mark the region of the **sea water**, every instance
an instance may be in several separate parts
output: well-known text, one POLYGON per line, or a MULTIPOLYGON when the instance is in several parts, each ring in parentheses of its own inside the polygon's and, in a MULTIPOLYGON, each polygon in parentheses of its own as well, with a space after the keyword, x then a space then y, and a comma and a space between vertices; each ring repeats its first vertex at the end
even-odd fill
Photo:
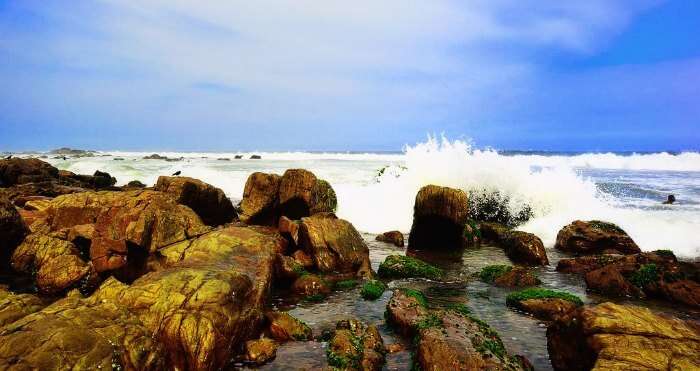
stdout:
POLYGON ((201 153, 157 152, 164 156, 184 159, 174 162, 142 159, 154 152, 103 152, 94 157, 59 159, 47 158, 54 166, 77 173, 91 174, 96 170, 106 171, 117 178, 119 186, 135 179, 152 186, 159 176, 181 171, 182 175, 197 178, 221 188, 234 200, 240 200, 248 176, 255 171, 281 173, 290 168, 305 168, 331 183, 338 196, 338 215, 352 222, 360 232, 378 233, 390 230, 410 231, 414 198, 420 187, 431 183, 466 190, 492 190, 508 196, 514 212, 525 203, 533 209, 534 217, 517 229, 534 233, 542 239, 546 247, 551 248, 561 227, 577 219, 585 220, 598 219, 616 223, 629 233, 643 250, 671 249, 681 258, 692 259, 700 257, 700 239, 696 236, 700 229, 700 153, 577 153, 503 152, 495 150, 473 149, 470 143, 430 137, 426 142, 404 147, 404 151, 393 153, 325 153, 291 152, 201 153), (673 205, 662 205, 668 194, 674 194, 678 202, 673 205), (261 160, 249 159, 252 154, 261 155, 261 160))

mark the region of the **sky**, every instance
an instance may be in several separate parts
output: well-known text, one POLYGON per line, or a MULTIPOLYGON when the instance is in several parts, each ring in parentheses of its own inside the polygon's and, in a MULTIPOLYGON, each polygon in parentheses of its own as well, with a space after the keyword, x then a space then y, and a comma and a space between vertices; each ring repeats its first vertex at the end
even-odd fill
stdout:
POLYGON ((585 151, 623 151, 700 150, 700 0, 357 0, 353 1, 269 0, 244 1, 120 0, 0 0, 0 151, 43 150, 65 146, 94 149, 209 151, 263 150, 392 151, 424 140, 430 133, 473 142, 476 146, 518 150, 585 151))

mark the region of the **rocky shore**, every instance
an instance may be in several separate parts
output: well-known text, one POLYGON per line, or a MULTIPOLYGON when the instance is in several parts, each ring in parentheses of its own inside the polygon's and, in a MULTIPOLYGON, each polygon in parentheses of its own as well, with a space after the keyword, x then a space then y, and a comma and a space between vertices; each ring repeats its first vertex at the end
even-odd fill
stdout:
MULTIPOLYGON (((530 370, 542 366, 519 352, 530 345, 506 338, 482 318, 477 298, 463 298, 459 292, 467 285, 479 285, 482 291, 494 286, 507 299, 487 304, 509 315, 536 318, 546 329, 546 365, 557 370, 621 369, 700 370, 700 265, 679 260, 669 251, 642 252, 624 230, 604 221, 574 221, 560 230, 554 250, 547 250, 538 236, 517 230, 495 196, 488 199, 489 210, 475 208, 474 195, 446 187, 426 186, 415 197, 413 226, 405 249, 403 233, 394 230, 368 239, 350 223, 336 216, 337 200, 331 184, 305 169, 289 169, 282 174, 252 173, 237 206, 220 189, 194 178, 161 176, 153 186, 133 183, 116 188, 116 179, 101 171, 88 176, 62 171, 39 159, 0 159, 0 369, 34 369, 209 370, 266 367, 287 356, 292 349, 323 349, 306 352, 315 368, 379 370, 394 361, 399 369, 450 370, 530 370), (326 327, 311 326, 285 308, 317 308, 338 298, 366 310, 336 314, 326 327), (590 303, 565 290, 548 290, 542 272, 584 282, 587 289, 602 299, 590 303), (510 260, 507 264, 488 263, 474 271, 463 260, 463 255, 495 252, 510 260), (387 245, 379 261, 369 243, 387 245), (657 310, 659 303, 676 307, 674 314, 657 310)), ((287 368, 296 368, 294 355, 282 361, 287 368)))

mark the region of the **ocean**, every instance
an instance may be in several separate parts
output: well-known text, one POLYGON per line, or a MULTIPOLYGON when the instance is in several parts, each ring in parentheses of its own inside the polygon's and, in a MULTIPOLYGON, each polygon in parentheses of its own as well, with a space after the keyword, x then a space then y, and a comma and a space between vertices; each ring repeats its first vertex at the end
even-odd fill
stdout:
POLYGON ((230 153, 156 152, 164 156, 184 159, 174 162, 142 159, 155 152, 98 152, 96 157, 57 159, 50 155, 46 160, 58 168, 78 173, 90 174, 97 170, 105 171, 116 177, 119 186, 135 179, 152 186, 159 176, 181 171, 182 175, 197 178, 221 188, 235 201, 241 198, 246 179, 253 171, 281 173, 290 168, 305 168, 331 183, 338 196, 338 215, 354 224, 358 230, 368 233, 378 233, 390 230, 408 232, 411 227, 414 197, 421 186, 435 184, 468 190, 496 190, 509 197, 514 212, 525 203, 531 206, 534 217, 517 228, 537 234, 550 249, 561 227, 577 219, 597 219, 616 223, 629 233, 643 250, 671 249, 681 258, 698 259, 700 252, 700 153, 552 153, 529 151, 506 152, 472 148, 467 142, 433 138, 395 153, 234 152, 230 153), (661 205, 669 194, 674 194, 678 202, 673 205, 661 205), (262 156, 259 160, 249 159, 254 154, 262 156))

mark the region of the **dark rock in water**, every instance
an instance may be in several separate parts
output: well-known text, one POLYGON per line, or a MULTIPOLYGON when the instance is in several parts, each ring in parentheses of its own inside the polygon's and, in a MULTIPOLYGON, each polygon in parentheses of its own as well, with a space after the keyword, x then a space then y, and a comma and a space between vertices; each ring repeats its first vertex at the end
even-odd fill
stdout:
POLYGON ((541 282, 528 268, 519 266, 495 265, 489 265, 491 266, 484 267, 479 274, 480 280, 487 283, 492 283, 496 286, 503 287, 521 287, 534 286, 540 284, 541 282))
POLYGON ((49 152, 50 154, 63 155, 68 155, 76 157, 89 157, 94 156, 94 151, 90 150, 86 150, 74 149, 66 147, 61 147, 63 148, 56 149, 49 152))
POLYGON ((0 197, 0 272, 5 271, 8 267, 9 258, 15 249, 23 240, 29 231, 18 211, 12 203, 8 200, 0 197))
POLYGON ((243 155, 236 155, 235 154, 234 159, 242 159, 243 157, 243 155))
POLYGON ((327 356, 329 365, 338 369, 351 370, 376 371, 381 370, 385 362, 385 352, 383 340, 377 328, 373 325, 367 325, 355 319, 341 321, 337 323, 336 328, 328 344, 327 356))
POLYGON ((250 175, 246 183, 242 200, 240 205, 241 213, 241 220, 249 224, 257 224, 277 226, 279 216, 286 216, 290 219, 295 220, 318 213, 329 212, 334 212, 337 207, 337 202, 335 192, 328 182, 317 178, 313 173, 302 169, 290 169, 281 177, 275 174, 268 174, 256 172, 250 175))
POLYGON ((9 187, 15 185, 36 182, 56 180, 58 177, 58 169, 46 162, 32 158, 29 159, 15 158, 0 160, 0 187, 9 187))
POLYGON ((281 176, 274 174, 268 174, 259 172, 255 172, 249 176, 244 187, 243 196, 240 206, 241 211, 240 216, 240 220, 248 224, 273 225, 277 223, 278 213, 278 198, 281 176))
POLYGON ((85 188, 94 189, 106 189, 115 185, 117 180, 109 174, 98 170, 92 176, 88 175, 80 175, 74 174, 68 171, 61 170, 59 173, 59 182, 68 185, 85 188))
POLYGON ((259 155, 254 155, 250 156, 250 159, 259 159, 263 158, 259 155))
POLYGON ((114 161, 124 161, 124 158, 120 158, 116 157, 118 158, 113 158, 114 161))
POLYGON ((307 341, 312 339, 312 330, 307 324, 285 312, 277 312, 271 311, 266 313, 266 317, 269 324, 268 332, 273 339, 284 342, 285 341, 307 341))
POLYGON ((169 157, 158 155, 160 154, 153 154, 151 155, 145 156, 141 159, 150 160, 167 160, 168 158, 169 157))
POLYGON ((272 360, 276 357, 276 352, 279 345, 275 341, 265 338, 245 342, 246 360, 249 362, 259 366, 264 364, 272 360))
POLYGON ((571 294, 564 292, 538 288, 531 288, 509 294, 506 299, 507 305, 528 313, 539 319, 548 321, 553 320, 560 316, 564 316, 577 308, 583 305, 581 299, 571 294))
POLYGON ((414 342, 417 348, 415 360, 423 370, 532 370, 532 365, 522 357, 509 355, 498 334, 487 324, 471 316, 465 308, 461 307, 445 310, 430 310, 426 308, 426 300, 422 293, 411 290, 400 289, 395 291, 387 306, 387 321, 394 326, 399 333, 414 337, 414 342))
POLYGON ((557 270, 563 272, 570 272, 583 273, 588 289, 605 295, 625 297, 629 296, 641 298, 652 297, 700 308, 700 269, 692 263, 679 262, 671 252, 661 250, 656 252, 643 253, 632 255, 612 255, 586 256, 573 259, 563 259, 558 263, 557 270))
POLYGON ((145 184, 137 180, 133 180, 133 181, 128 182, 126 186, 130 188, 145 188, 146 186, 145 184))
POLYGON ((628 236, 626 232, 614 224, 600 221, 581 221, 577 220, 562 228, 558 233, 556 241, 555 248, 564 251, 583 255, 607 253, 613 252, 621 254, 634 254, 642 252, 634 241, 628 236))
POLYGON ((299 246, 310 255, 320 272, 354 273, 359 277, 368 278, 372 276, 371 267, 369 259, 369 250, 361 236, 351 223, 341 219, 337 219, 334 215, 316 214, 310 217, 302 218, 299 228, 299 246))
POLYGON ((324 297, 331 293, 331 284, 323 278, 314 274, 305 274, 298 278, 292 285, 292 291, 296 294, 303 297, 312 297, 319 296, 324 297))
POLYGON ((398 247, 404 247, 404 238, 403 234, 399 231, 390 231, 377 235, 375 239, 379 241, 393 244, 398 247))
POLYGON ((510 227, 514 227, 528 221, 532 216, 532 211, 530 206, 526 204, 520 205, 512 205, 511 199, 497 191, 491 191, 484 190, 480 191, 470 191, 468 195, 468 202, 469 218, 481 222, 492 222, 501 224, 510 227), (516 211, 510 210, 515 207, 516 211))
POLYGON ((506 236, 501 242, 507 255, 513 262, 528 265, 547 265, 549 264, 545 249, 540 238, 531 233, 519 231, 512 231, 506 235, 506 236))
POLYGON ((187 177, 174 177, 160 176, 154 190, 163 192, 172 195, 180 204, 188 206, 197 213, 205 224, 215 226, 231 222, 237 218, 237 214, 231 202, 221 189, 220 189, 196 179, 187 177))
POLYGON ((555 370, 657 370, 691 370, 700 369, 700 327, 692 321, 686 321, 657 314, 647 308, 609 303, 605 303, 595 306, 585 307, 558 318, 547 330, 547 343, 551 361, 555 370))
POLYGON ((434 185, 422 187, 415 198, 413 223, 409 236, 409 249, 450 249, 467 247, 468 242, 464 235, 465 227, 468 223, 467 196, 463 191, 434 185))
POLYGON ((230 158, 217 158, 217 161, 230 161, 230 158))
POLYGON ((510 228, 504 225, 498 223, 492 222, 481 222, 479 225, 479 229, 481 233, 482 238, 486 241, 499 244, 506 239, 511 230, 510 228))

